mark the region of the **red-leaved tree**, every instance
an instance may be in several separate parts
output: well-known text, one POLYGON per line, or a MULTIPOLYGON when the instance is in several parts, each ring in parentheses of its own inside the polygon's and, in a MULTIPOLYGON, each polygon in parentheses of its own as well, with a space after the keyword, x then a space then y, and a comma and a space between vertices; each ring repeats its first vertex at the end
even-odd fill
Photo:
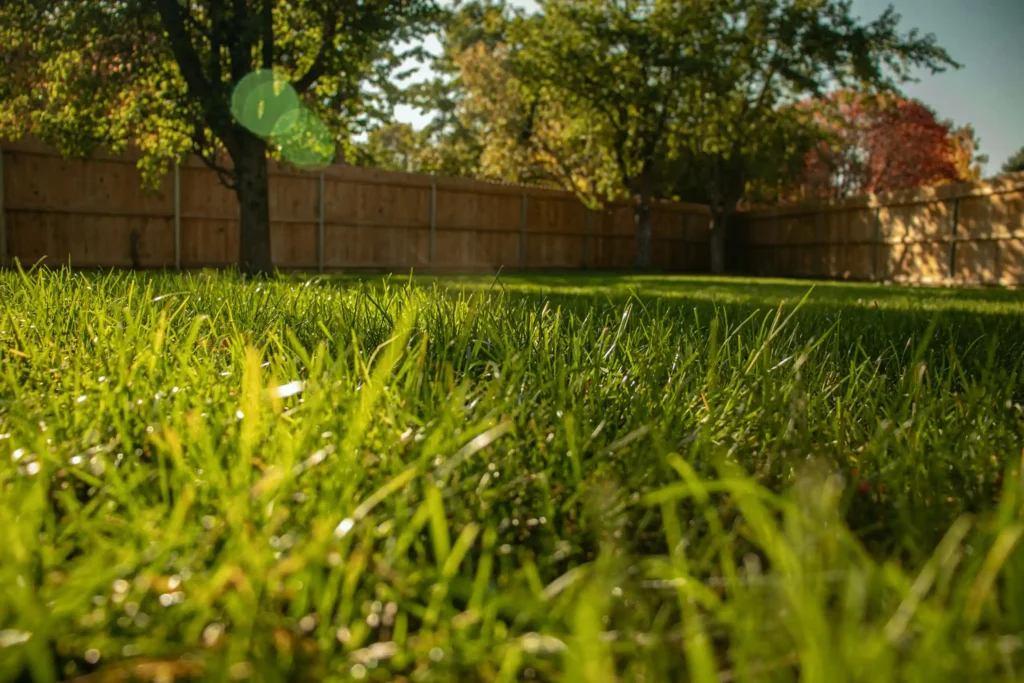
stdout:
POLYGON ((817 109, 817 117, 826 131, 826 139, 808 155, 806 173, 800 180, 797 195, 837 199, 861 194, 883 192, 971 180, 976 173, 970 162, 964 163, 963 154, 974 155, 976 140, 964 129, 953 129, 951 122, 938 120, 934 112, 921 102, 892 95, 868 96, 842 90, 817 109))

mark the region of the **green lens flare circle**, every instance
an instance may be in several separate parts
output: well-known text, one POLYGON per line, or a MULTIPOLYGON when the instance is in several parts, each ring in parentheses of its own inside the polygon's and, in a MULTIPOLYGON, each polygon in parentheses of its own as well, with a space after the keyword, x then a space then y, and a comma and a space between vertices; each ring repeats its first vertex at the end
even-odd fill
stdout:
POLYGON ((236 86, 232 94, 231 111, 236 120, 254 134, 265 139, 275 136, 281 136, 289 133, 288 126, 293 125, 297 119, 296 114, 302 107, 297 92, 284 77, 268 69, 254 71, 242 78, 236 86))
POLYGON ((322 168, 331 164, 335 155, 335 140, 327 126, 317 117, 308 111, 304 106, 287 115, 282 119, 280 128, 286 132, 272 136, 272 141, 279 146, 282 158, 295 166, 306 169, 322 168))

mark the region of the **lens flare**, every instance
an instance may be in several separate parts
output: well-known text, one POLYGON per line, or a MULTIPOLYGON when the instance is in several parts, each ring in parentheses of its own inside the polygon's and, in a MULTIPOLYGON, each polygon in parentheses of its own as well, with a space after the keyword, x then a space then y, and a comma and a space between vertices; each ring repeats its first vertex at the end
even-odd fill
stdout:
POLYGON ((282 157, 288 162, 301 168, 312 169, 325 167, 334 160, 335 150, 335 141, 328 127, 317 117, 303 107, 296 112, 287 126, 287 133, 272 136, 272 141, 280 147, 282 157))
POLYGON ((288 162, 298 167, 308 169, 324 168, 334 160, 336 142, 327 125, 304 106, 298 94, 285 77, 274 70, 263 69, 252 72, 239 81, 232 94, 231 111, 236 120, 254 134, 280 148, 281 156, 288 162))
POLYGON ((252 72, 241 79, 235 88, 232 97, 231 110, 236 120, 257 136, 264 138, 288 133, 287 127, 296 121, 295 114, 302 106, 297 93, 287 79, 271 70, 264 69, 252 72))

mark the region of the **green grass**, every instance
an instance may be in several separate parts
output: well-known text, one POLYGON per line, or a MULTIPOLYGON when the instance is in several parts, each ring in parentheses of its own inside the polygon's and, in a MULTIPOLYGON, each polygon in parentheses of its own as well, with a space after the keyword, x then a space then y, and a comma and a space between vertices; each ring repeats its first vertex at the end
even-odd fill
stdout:
POLYGON ((1024 482, 1019 478, 1024 428, 1024 295, 1003 291, 918 290, 862 285, 751 280, 569 275, 432 278, 289 278, 249 284, 229 274, 149 275, 5 271, 0 283, 0 680, 119 680, 692 681, 982 681, 1024 677, 1024 482))

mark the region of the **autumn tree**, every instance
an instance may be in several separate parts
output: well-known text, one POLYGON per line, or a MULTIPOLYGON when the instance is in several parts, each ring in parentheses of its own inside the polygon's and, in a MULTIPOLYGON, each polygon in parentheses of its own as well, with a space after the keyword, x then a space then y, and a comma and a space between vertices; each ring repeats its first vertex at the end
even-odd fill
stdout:
POLYGON ((971 123, 960 127, 954 127, 952 122, 948 120, 947 125, 951 126, 951 133, 953 148, 953 163, 957 170, 957 175, 961 181, 970 182, 981 180, 984 166, 989 162, 989 156, 980 152, 980 141, 971 123))
POLYGON ((978 142, 972 127, 954 128, 952 122, 939 120, 932 110, 919 101, 888 94, 877 96, 850 91, 844 91, 833 95, 817 112, 817 121, 827 132, 827 139, 808 155, 804 185, 807 193, 818 197, 842 198, 860 194, 883 192, 978 179, 984 158, 977 153, 978 142))
POLYGON ((1008 158, 1002 167, 1003 173, 1009 173, 1024 172, 1024 147, 1023 147, 1008 158))
POLYGON ((0 55, 7 68, 0 78, 0 134, 13 137, 32 132, 70 154, 86 154, 101 143, 120 149, 131 142, 147 153, 142 166, 150 177, 166 167, 169 160, 195 151, 236 191, 240 209, 239 265, 245 272, 265 272, 271 269, 267 155, 279 155, 300 164, 328 161, 338 138, 346 138, 354 122, 374 108, 374 92, 387 91, 388 74, 402 61, 392 46, 423 31, 433 9, 428 0, 153 0, 6 0, 0 7, 0 55))

